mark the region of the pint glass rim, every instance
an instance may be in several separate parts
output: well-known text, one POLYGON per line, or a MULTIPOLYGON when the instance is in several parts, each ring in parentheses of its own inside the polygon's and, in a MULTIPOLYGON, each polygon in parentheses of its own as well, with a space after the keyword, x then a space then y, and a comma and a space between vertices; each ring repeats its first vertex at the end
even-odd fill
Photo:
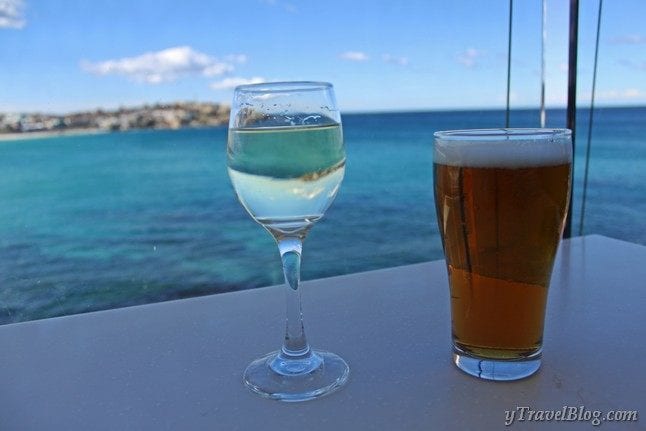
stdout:
POLYGON ((438 131, 434 133, 434 137, 438 140, 447 141, 456 141, 469 140, 486 141, 515 140, 523 140, 566 139, 571 138, 572 133, 570 129, 562 128, 493 128, 489 129, 468 129, 454 130, 438 131))

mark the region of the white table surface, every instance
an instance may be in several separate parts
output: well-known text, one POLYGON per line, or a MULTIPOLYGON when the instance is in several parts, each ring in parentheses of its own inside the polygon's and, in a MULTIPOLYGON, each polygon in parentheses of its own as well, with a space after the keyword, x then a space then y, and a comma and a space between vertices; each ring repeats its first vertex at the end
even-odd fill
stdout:
MULTIPOLYGON (((240 377, 247 362, 280 346, 284 322, 284 298, 281 286, 0 326, 0 430, 288 430, 481 430, 504 429, 505 411, 524 405, 536 410, 583 406, 589 410, 637 410, 642 417, 638 422, 602 423, 600 430, 646 429, 646 247, 598 236, 588 236, 563 242, 550 289, 542 369, 530 379, 509 383, 481 381, 460 372, 451 364, 449 298, 444 261, 439 261, 306 282, 302 297, 310 344, 342 355, 352 367, 348 385, 333 395, 305 403, 289 404, 260 398, 243 387, 240 377)), ((516 422, 509 429, 594 429, 588 422, 516 422)))

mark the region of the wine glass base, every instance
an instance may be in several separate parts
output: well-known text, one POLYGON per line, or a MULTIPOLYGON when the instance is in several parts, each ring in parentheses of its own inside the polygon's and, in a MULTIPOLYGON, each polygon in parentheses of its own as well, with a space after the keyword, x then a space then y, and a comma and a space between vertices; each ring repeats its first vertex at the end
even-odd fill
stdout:
POLYGON ((347 382, 349 375, 349 367, 343 359, 333 353, 322 351, 314 351, 305 359, 284 359, 279 350, 253 361, 246 369, 243 378, 244 384, 252 391, 266 398, 289 402, 295 402, 311 400, 334 392, 347 382))
POLYGON ((540 352, 534 356, 517 360, 499 360, 475 357, 459 352, 454 351, 453 356, 453 362, 459 369, 468 374, 484 380, 503 381, 512 381, 522 379, 530 376, 537 372, 541 364, 541 357, 540 352))

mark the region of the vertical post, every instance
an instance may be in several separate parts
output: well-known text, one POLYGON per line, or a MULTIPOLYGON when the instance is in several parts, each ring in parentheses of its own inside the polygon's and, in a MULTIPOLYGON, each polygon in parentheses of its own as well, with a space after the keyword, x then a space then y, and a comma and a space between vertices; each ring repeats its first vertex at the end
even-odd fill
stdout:
MULTIPOLYGON (((572 146, 573 160, 575 152, 576 110, 576 96, 578 37, 578 0, 570 0, 569 39, 568 83, 568 94, 566 127, 572 131, 572 146)), ((567 238, 571 237, 574 182, 574 163, 573 161, 572 183, 570 194, 569 210, 567 215, 564 233, 564 237, 567 238)))
POLYGON ((546 33, 546 0, 542 0, 542 4, 541 37, 541 83, 540 106, 540 127, 544 128, 546 124, 545 90, 545 78, 546 70, 545 55, 546 33))
POLYGON ((587 190, 591 143, 593 123, 596 87, 598 64, 599 42, 603 0, 599 0, 596 35, 594 61, 591 96, 589 112, 589 118, 587 134, 587 142, 585 154, 585 162, 583 186, 581 209, 579 225, 579 235, 583 234, 584 221, 585 217, 587 190))
POLYGON ((508 35, 508 44, 507 67, 507 77, 506 100, 506 109, 505 124, 505 128, 510 128, 510 109, 511 69, 511 61, 512 39, 513 0, 509 0, 509 12, 508 35))

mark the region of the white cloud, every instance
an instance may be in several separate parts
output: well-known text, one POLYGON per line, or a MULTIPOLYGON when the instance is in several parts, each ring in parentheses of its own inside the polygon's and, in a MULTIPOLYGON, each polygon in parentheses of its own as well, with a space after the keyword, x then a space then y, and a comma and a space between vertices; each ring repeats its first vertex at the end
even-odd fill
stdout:
POLYGON ((231 54, 224 57, 224 61, 240 64, 247 63, 245 62, 249 59, 248 58, 245 54, 231 54))
POLYGON ((199 74, 209 77, 217 76, 234 71, 234 63, 244 63, 248 58, 241 53, 226 57, 222 60, 194 50, 188 46, 170 48, 155 52, 148 52, 138 56, 104 61, 94 63, 85 61, 81 62, 81 67, 84 71, 98 75, 122 75, 139 82, 145 82, 151 84, 173 81, 182 76, 193 74, 199 74))
POLYGON ((638 89, 632 88, 629 89, 626 89, 623 94, 625 98, 636 98, 640 97, 644 95, 645 94, 638 89))
POLYGON ((409 61, 410 60, 406 57, 400 57, 385 53, 386 54, 382 54, 382 60, 387 63, 397 64, 403 66, 404 66, 408 65, 409 61))
POLYGON ((234 88, 240 85, 257 84, 261 83, 266 82, 266 79, 259 77, 246 78, 238 77, 230 77, 222 80, 211 83, 210 87, 215 90, 230 89, 234 88))
MULTIPOLYGON (((602 103, 610 103, 615 102, 619 103, 630 102, 643 102, 646 98, 646 92, 637 88, 628 88, 624 89, 616 89, 600 90, 595 92, 595 101, 602 103)), ((567 104, 567 100, 566 89, 553 89, 547 97, 547 105, 558 105, 563 106, 567 104)), ((583 106, 587 106, 591 99, 591 90, 580 90, 577 95, 577 103, 583 106)))
MULTIPOLYGON (((524 98, 521 98, 518 93, 514 91, 510 91, 509 95, 510 103, 522 103, 524 98)), ((501 103, 505 104, 507 99, 506 93, 504 93, 498 95, 497 100, 501 103)))
POLYGON ((298 11, 294 4, 288 2, 273 0, 260 0, 262 1, 260 2, 273 7, 279 7, 290 13, 295 13, 298 11))
POLYGON ((640 62, 630 59, 621 59, 620 61, 619 59, 619 64, 636 70, 646 70, 646 62, 640 62))
POLYGON ((357 62, 363 62, 369 60, 369 56, 365 53, 360 51, 347 51, 340 54, 339 57, 344 60, 352 61, 357 62))
POLYGON ((24 9, 24 0, 0 0, 0 28, 14 28, 19 29, 25 26, 24 9))
POLYGON ((633 34, 631 35, 624 35, 615 37, 610 40, 614 44, 628 44, 632 45, 637 44, 646 44, 646 36, 637 35, 633 34))
POLYGON ((556 93, 552 94, 547 94, 546 97, 546 105, 549 106, 562 106, 567 105, 567 100, 568 102, 567 96, 564 95, 559 93, 556 93))
POLYGON ((477 59, 484 55, 484 51, 479 50, 474 48, 469 48, 464 51, 457 54, 456 59, 457 62, 470 69, 475 67, 477 64, 477 59))
POLYGON ((626 88, 628 89, 618 90, 614 89, 601 91, 596 94, 596 98, 600 100, 613 101, 619 101, 636 99, 646 97, 646 93, 638 89, 634 88, 626 88))

